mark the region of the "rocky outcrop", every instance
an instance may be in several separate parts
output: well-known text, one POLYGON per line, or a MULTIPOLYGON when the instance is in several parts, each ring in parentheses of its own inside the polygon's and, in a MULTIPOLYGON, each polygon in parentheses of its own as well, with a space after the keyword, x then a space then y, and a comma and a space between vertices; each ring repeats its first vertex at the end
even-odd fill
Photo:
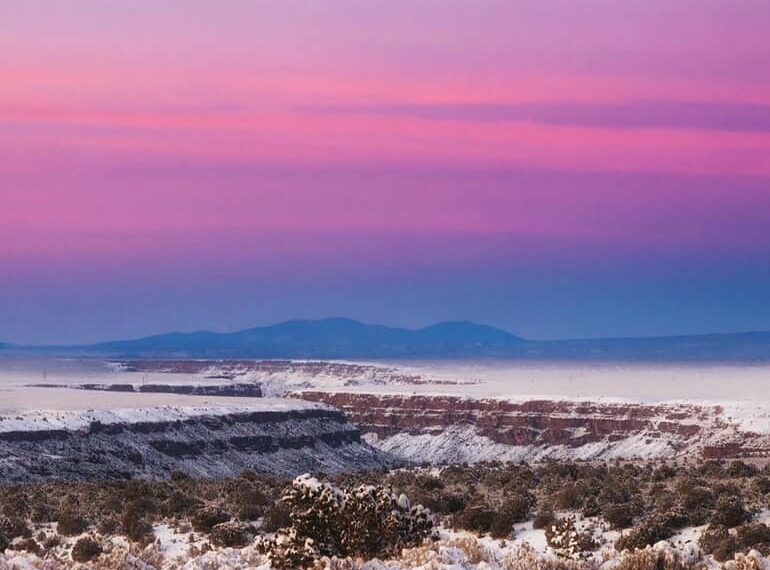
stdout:
POLYGON ((294 393, 295 397, 331 405, 343 411, 374 445, 407 459, 432 462, 469 461, 498 458, 515 460, 641 458, 668 458, 693 453, 709 458, 770 455, 770 438, 731 426, 720 407, 690 404, 642 404, 544 400, 512 401, 501 399, 475 399, 456 396, 412 395, 306 391, 294 393))
POLYGON ((74 480, 139 477, 165 477, 178 470, 195 476, 220 477, 236 475, 246 469, 286 476, 318 471, 333 473, 344 470, 377 468, 387 463, 388 458, 361 440, 360 434, 339 411, 319 407, 271 411, 267 410, 231 412, 215 409, 186 416, 182 409, 169 420, 104 422, 94 419, 83 425, 71 420, 72 427, 42 428, 36 418, 26 430, 23 418, 7 419, 5 429, 0 429, 0 483, 37 482, 57 479, 74 480))
POLYGON ((26 385, 35 388, 52 388, 59 389, 64 388, 97 391, 120 392, 153 393, 161 393, 200 396, 251 397, 263 397, 261 386, 255 383, 229 383, 223 384, 193 384, 189 385, 181 384, 138 384, 118 383, 114 384, 96 383, 74 384, 73 385, 40 383, 26 385))

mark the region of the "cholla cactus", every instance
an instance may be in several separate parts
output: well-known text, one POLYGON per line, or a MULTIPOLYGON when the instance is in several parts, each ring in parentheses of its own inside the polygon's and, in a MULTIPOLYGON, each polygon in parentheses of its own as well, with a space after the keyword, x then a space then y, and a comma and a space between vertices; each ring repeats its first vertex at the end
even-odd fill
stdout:
POLYGON ((548 545, 555 551, 558 556, 573 560, 579 560, 585 557, 587 553, 596 548, 596 544, 592 537, 587 533, 578 531, 575 526, 575 521, 574 517, 568 517, 546 528, 546 537, 548 545))
POLYGON ((290 508, 291 528, 280 531, 273 540, 260 540, 258 547, 267 554, 274 568, 304 568, 320 557, 337 557, 355 556, 370 557, 395 554, 401 549, 419 544, 433 531, 433 516, 420 505, 412 507, 406 495, 397 496, 384 487, 364 485, 350 490, 343 490, 305 475, 297 478, 285 492, 283 500, 290 508))

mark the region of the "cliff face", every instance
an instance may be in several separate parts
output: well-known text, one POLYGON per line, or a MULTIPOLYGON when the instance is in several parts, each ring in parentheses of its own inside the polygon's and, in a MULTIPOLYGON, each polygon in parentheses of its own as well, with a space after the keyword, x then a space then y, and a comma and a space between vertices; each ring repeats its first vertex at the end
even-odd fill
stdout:
POLYGON ((0 420, 0 483, 43 481, 55 479, 80 480, 98 478, 165 477, 176 469, 195 476, 214 477, 234 476, 247 469, 289 476, 310 471, 336 472, 345 470, 381 467, 387 460, 384 455, 361 440, 360 434, 339 411, 322 408, 302 408, 276 411, 231 411, 216 409, 199 411, 188 416, 180 409, 169 420, 158 419, 103 422, 92 418, 70 418, 70 425, 45 427, 18 425, 0 420))
POLYGON ((670 458, 693 453, 709 458, 766 455, 770 449, 768 437, 731 424, 720 407, 690 404, 646 404, 535 400, 517 402, 494 399, 472 399, 453 396, 404 395, 305 391, 294 395, 310 401, 326 403, 341 409, 373 445, 405 459, 434 462, 469 461, 496 459, 521 460, 574 459, 631 459, 670 458))

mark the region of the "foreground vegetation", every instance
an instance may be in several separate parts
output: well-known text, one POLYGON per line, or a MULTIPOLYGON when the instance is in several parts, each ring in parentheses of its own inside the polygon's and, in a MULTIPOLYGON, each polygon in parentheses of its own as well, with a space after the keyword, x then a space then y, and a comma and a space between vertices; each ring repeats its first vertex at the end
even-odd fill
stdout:
POLYGON ((162 538, 156 534, 160 525, 185 538, 185 559, 192 560, 223 549, 248 549, 251 568, 263 564, 278 568, 306 568, 321 564, 336 568, 356 568, 356 560, 387 559, 403 567, 439 568, 448 551, 455 548, 472 565, 488 559, 501 568, 595 568, 609 563, 622 570, 668 568, 762 568, 764 556, 770 556, 770 528, 764 522, 770 502, 770 469, 737 461, 695 463, 687 465, 649 464, 598 465, 557 463, 539 466, 493 464, 350 474, 325 482, 307 476, 292 483, 250 472, 229 480, 200 480, 177 473, 168 481, 130 481, 0 487, 0 552, 6 549, 6 559, 26 552, 54 567, 83 562, 108 569, 115 549, 115 538, 120 536, 126 556, 138 556, 151 566, 164 566, 162 538), (549 547, 545 556, 516 541, 524 522, 528 529, 542 529, 549 547), (697 542, 688 554, 659 544, 692 527, 698 527, 697 542), (485 548, 494 540, 499 554, 492 555, 485 548))

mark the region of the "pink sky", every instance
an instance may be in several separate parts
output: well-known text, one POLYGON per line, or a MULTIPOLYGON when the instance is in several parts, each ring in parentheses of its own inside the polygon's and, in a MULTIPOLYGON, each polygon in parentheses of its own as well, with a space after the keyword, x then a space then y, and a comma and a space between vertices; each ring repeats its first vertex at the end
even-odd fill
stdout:
MULTIPOLYGON (((603 272, 619 259, 659 260, 661 281, 677 262, 709 266, 703 259, 714 254, 709 283, 730 283, 724 264, 770 254, 770 6, 765 0, 546 0, 507 1, 319 0, 250 1, 179 0, 108 3, 97 0, 7 0, 0 5, 0 275, 14 286, 5 295, 28 307, 41 299, 23 290, 59 266, 53 282, 98 287, 141 259, 138 279, 194 264, 218 268, 216 280, 268 279, 255 266, 316 283, 341 274, 380 275, 384 266, 429 288, 437 286, 433 271, 484 270, 476 287, 502 296, 486 308, 458 307, 456 314, 436 309, 435 316, 475 317, 535 335, 611 334, 611 327, 520 323, 503 293, 512 273, 547 259, 573 269, 556 278, 567 284, 600 261, 603 272), (399 246, 410 235, 418 247, 399 246)), ((236 317, 237 298, 217 323, 212 315, 189 320, 157 319, 125 327, 83 324, 71 337, 145 333, 155 326, 227 327, 305 314, 294 299, 276 297, 273 309, 236 317)), ((55 315, 35 323, 10 304, 0 308, 0 338, 54 339, 55 315)), ((753 304, 714 312, 707 324, 692 320, 692 329, 713 325, 732 310, 734 327, 770 327, 770 313, 757 313, 753 304)), ((356 313, 355 307, 321 299, 317 313, 356 313)), ((618 332, 651 332, 637 319, 618 332)), ((425 309, 407 325, 434 319, 425 309)), ((388 315, 369 312, 361 316, 387 322, 388 315)), ((407 296, 398 314, 410 314, 407 296)), ((596 282, 597 291, 614 283, 596 282)))

